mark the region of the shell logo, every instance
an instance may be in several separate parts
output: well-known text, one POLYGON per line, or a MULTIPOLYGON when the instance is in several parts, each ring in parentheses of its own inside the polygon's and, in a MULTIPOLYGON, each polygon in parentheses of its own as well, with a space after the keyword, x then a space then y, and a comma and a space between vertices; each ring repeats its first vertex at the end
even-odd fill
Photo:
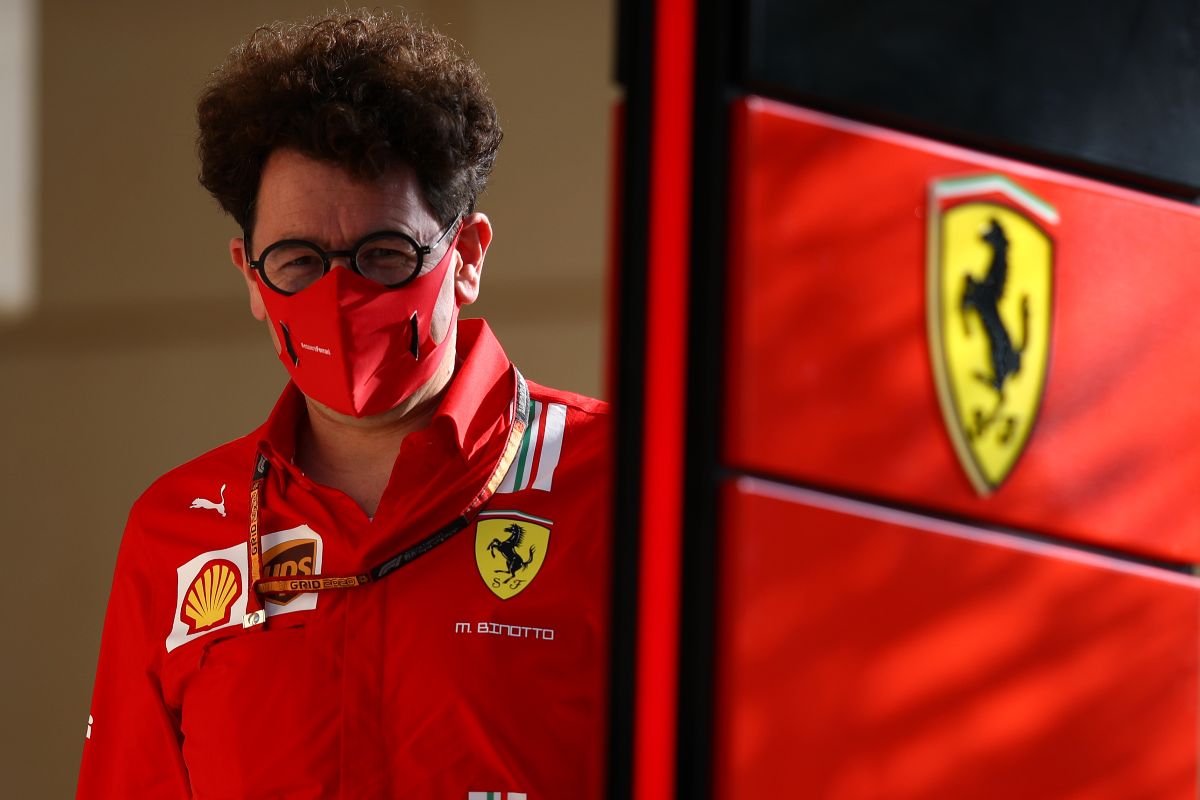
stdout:
POLYGON ((188 590, 180 610, 180 620, 187 626, 189 635, 205 629, 225 624, 229 621, 232 603, 241 595, 242 583, 240 570, 230 561, 223 559, 208 561, 200 570, 188 590))

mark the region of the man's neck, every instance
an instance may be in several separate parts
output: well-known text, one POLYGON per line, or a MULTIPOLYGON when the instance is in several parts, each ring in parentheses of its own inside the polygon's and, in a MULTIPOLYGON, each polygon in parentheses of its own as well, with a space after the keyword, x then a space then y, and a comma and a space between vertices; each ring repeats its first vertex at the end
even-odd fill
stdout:
POLYGON ((405 437, 429 425, 451 378, 454 360, 451 352, 446 362, 429 382, 391 411, 373 417, 358 419, 341 415, 306 397, 307 413, 298 426, 295 461, 307 476, 318 483, 338 489, 350 496, 369 517, 374 518, 405 437))

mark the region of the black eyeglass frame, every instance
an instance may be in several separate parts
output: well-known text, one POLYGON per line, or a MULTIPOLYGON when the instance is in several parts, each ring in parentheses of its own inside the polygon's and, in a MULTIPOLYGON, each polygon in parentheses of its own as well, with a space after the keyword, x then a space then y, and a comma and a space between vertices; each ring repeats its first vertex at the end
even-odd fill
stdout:
MULTIPOLYGON (((290 296, 304 290, 309 286, 293 291, 285 290, 275 285, 267 275, 265 264, 267 256, 274 250, 286 246, 304 246, 311 249, 322 258, 322 273, 313 283, 330 272, 333 258, 346 257, 350 267, 355 273, 372 280, 360 270, 357 260, 357 253, 370 242, 388 238, 402 238, 412 245, 416 254, 417 262, 412 274, 403 280, 392 284, 378 284, 389 289, 400 288, 410 283, 422 274, 425 259, 446 237, 455 227, 462 217, 456 216, 431 245, 421 245, 410 235, 402 231, 382 230, 367 235, 361 239, 350 249, 327 251, 311 241, 300 239, 286 239, 277 241, 266 247, 258 259, 248 261, 248 266, 259 273, 265 285, 279 294, 290 296)), ((251 250, 250 234, 244 230, 243 235, 247 253, 251 250)))

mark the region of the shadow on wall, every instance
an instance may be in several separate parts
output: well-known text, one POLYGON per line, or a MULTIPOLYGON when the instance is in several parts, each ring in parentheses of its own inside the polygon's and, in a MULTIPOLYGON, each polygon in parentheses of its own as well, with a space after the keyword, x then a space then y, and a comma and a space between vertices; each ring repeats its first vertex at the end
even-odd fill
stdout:
POLYGON ((845 500, 809 506, 815 495, 790 498, 759 493, 762 485, 747 480, 731 496, 722 584, 727 594, 720 652, 718 797, 762 798, 788 785, 804 796, 832 798, 1192 797, 1195 793, 1197 667, 1195 578, 1059 548, 1034 545, 997 534, 982 534, 918 517, 892 512, 893 521, 855 516, 845 500))

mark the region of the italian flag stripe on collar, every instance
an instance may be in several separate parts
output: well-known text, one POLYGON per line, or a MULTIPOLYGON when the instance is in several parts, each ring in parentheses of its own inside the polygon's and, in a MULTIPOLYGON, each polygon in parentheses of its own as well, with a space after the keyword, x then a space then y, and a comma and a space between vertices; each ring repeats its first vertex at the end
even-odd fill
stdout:
POLYGON ((565 405, 556 403, 545 404, 534 400, 529 426, 522 440, 518 454, 496 493, 509 493, 530 489, 551 491, 553 478, 560 457, 567 410, 565 405))

